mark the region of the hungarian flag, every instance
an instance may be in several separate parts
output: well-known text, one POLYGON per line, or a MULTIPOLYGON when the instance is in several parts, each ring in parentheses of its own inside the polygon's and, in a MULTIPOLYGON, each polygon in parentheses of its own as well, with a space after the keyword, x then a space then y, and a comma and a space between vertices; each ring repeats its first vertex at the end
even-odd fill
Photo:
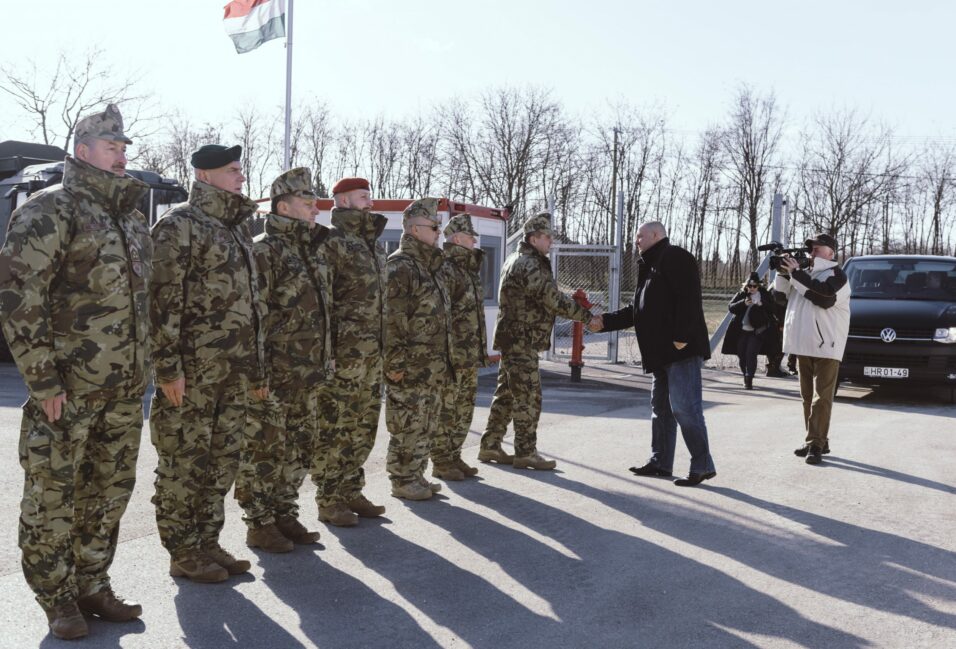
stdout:
POLYGON ((225 6, 224 24, 225 30, 232 40, 238 53, 247 53, 267 41, 285 36, 285 0, 233 0, 225 6))

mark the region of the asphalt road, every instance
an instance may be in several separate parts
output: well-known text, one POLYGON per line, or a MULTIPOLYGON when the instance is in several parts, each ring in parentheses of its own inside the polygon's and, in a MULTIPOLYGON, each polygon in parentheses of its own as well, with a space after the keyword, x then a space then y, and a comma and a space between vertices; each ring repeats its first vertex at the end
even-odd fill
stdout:
MULTIPOLYGON (((523 647, 808 647, 813 648, 956 647, 956 407, 918 391, 843 389, 834 410, 830 454, 818 468, 806 465, 791 452, 802 440, 796 380, 758 380, 758 391, 746 393, 733 373, 705 371, 705 408, 718 476, 701 488, 679 489, 664 479, 634 478, 626 468, 644 461, 649 444, 648 380, 631 367, 587 367, 583 384, 569 384, 566 367, 548 364, 538 448, 558 460, 558 471, 541 474, 482 464, 478 480, 448 484, 440 496, 420 504, 390 498, 383 464, 387 434, 382 423, 368 471, 367 495, 388 507, 385 519, 342 530, 317 524, 311 484, 301 494, 306 521, 322 531, 322 545, 284 555, 257 554, 244 547, 244 527, 231 497, 222 544, 254 562, 252 573, 221 585, 198 585, 170 578, 149 502, 156 459, 145 428, 136 489, 121 531, 121 542, 112 573, 115 590, 144 604, 143 620, 121 625, 92 621, 90 638, 68 646, 173 648, 286 647, 523 647)), ((0 648, 67 646, 47 635, 45 619, 20 574, 16 532, 22 477, 16 454, 22 387, 12 366, 0 366, 0 530, 0 648)), ((495 377, 485 375, 465 458, 473 461, 495 377)), ((677 470, 686 471, 688 458, 679 440, 677 470)))

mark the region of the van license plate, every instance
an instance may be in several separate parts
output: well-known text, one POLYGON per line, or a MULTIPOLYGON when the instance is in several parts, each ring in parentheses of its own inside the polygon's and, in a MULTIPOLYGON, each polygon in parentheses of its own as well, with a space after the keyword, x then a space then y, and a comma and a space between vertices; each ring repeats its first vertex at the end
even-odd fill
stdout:
POLYGON ((864 376, 868 377, 887 378, 908 378, 909 374, 908 368, 896 368, 874 367, 864 367, 864 376))

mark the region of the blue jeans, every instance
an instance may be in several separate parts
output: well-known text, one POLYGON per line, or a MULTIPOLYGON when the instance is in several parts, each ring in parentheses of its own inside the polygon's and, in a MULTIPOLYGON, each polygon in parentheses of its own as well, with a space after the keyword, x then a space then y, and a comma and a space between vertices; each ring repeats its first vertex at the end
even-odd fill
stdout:
POLYGON ((672 471, 675 451, 677 428, 679 424, 686 445, 691 455, 690 473, 702 474, 715 471, 715 466, 710 454, 706 424, 703 415, 701 370, 703 358, 696 356, 682 361, 674 362, 653 373, 651 393, 652 421, 652 455, 649 461, 665 471, 672 471))

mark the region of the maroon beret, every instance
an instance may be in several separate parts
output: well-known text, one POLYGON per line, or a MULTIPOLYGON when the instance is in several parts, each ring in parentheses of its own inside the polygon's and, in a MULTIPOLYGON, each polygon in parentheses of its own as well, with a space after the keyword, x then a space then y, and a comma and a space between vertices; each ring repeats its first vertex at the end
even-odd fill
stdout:
POLYGON ((332 192, 333 195, 350 191, 363 189, 366 190, 370 190, 369 181, 363 178, 355 177, 341 178, 333 187, 332 192))

